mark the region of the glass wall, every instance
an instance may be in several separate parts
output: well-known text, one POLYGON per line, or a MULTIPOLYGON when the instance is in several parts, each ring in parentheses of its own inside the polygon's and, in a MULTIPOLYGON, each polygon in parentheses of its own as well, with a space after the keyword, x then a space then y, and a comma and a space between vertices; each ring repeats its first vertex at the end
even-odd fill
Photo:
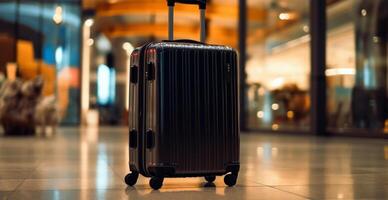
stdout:
POLYGON ((0 42, 2 47, 0 50, 0 68, 1 73, 5 74, 7 63, 17 63, 18 78, 23 81, 30 80, 40 75, 44 79, 43 96, 54 96, 60 109, 62 123, 67 124, 77 124, 79 121, 79 88, 80 44, 80 5, 78 0, 57 1, 47 0, 40 0, 12 1, 0 1, 0 42))
POLYGON ((309 0, 285 0, 262 1, 248 0, 248 22, 247 53, 248 59, 246 65, 246 72, 247 76, 246 83, 247 101, 245 109, 247 124, 247 129, 266 130, 308 131, 309 127, 310 97, 309 98, 310 68, 310 47, 309 24, 309 0), (252 21, 249 17, 253 14, 249 12, 251 7, 261 8, 263 16, 261 20, 252 21))
POLYGON ((328 5, 327 16, 328 25, 327 34, 327 63, 326 74, 327 78, 328 122, 329 129, 334 131, 347 133, 352 132, 363 132, 366 134, 380 134, 388 129, 388 103, 387 92, 388 88, 387 75, 387 58, 388 30, 387 26, 388 20, 388 1, 382 0, 341 0, 328 5))

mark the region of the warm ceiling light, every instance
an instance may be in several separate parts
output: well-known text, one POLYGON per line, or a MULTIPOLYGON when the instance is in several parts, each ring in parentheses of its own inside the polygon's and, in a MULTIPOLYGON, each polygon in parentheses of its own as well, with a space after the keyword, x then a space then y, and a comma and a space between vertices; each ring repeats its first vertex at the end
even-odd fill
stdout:
POLYGON ((271 105, 273 106, 271 106, 274 111, 275 109, 275 111, 279 109, 279 104, 275 103, 273 104, 271 105))
POLYGON ((375 43, 379 43, 379 37, 377 36, 373 36, 373 42, 375 43))
POLYGON ((88 19, 84 21, 86 22, 84 22, 86 26, 90 27, 94 24, 94 20, 91 18, 88 19))
POLYGON ((62 13, 62 8, 61 6, 57 6, 55 9, 55 14, 54 12, 53 20, 55 24, 61 24, 63 20, 62 13))
POLYGON ((87 43, 90 47, 91 46, 94 44, 94 40, 91 38, 90 37, 87 41, 87 43))
POLYGON ((303 31, 307 33, 309 32, 309 26, 305 25, 304 27, 303 25, 303 31))
POLYGON ((257 118, 263 118, 264 116, 264 112, 262 111, 258 111, 257 114, 257 118))
POLYGON ((122 46, 123 49, 126 50, 133 48, 133 46, 128 42, 124 42, 122 46))
POLYGON ((289 13, 280 13, 279 15, 279 19, 282 20, 290 20, 291 18, 291 14, 289 13))
POLYGON ((326 76, 330 76, 347 75, 355 75, 356 72, 355 69, 349 68, 335 68, 331 69, 326 69, 325 72, 326 76))
POLYGON ((361 15, 365 17, 367 14, 367 13, 366 9, 362 9, 361 11, 361 15))
POLYGON ((132 44, 128 42, 124 42, 122 46, 122 48, 126 51, 128 56, 130 56, 132 52, 134 49, 133 45, 132 44))
POLYGON ((287 11, 289 12, 281 12, 278 16, 279 19, 282 20, 293 20, 297 18, 297 13, 295 12, 291 12, 287 11))
POLYGON ((287 113, 287 117, 290 119, 294 118, 294 112, 292 111, 288 111, 287 113))

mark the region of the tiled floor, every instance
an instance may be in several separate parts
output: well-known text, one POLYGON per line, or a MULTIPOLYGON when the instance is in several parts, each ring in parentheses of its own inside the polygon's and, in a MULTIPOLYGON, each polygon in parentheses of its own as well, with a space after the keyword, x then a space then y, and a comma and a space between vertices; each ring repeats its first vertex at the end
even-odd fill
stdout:
POLYGON ((241 134, 241 170, 237 186, 230 188, 225 187, 221 177, 216 180, 216 187, 205 187, 203 178, 179 179, 166 179, 163 188, 159 191, 152 191, 148 185, 148 179, 141 178, 135 187, 126 187, 122 180, 128 170, 127 164, 128 156, 126 128, 106 128, 94 129, 62 128, 57 135, 50 137, 32 137, 26 138, 0 137, 0 200, 11 199, 108 199, 114 200, 119 199, 193 199, 197 200, 212 199, 284 199, 388 199, 388 141, 381 139, 327 138, 300 136, 241 134))

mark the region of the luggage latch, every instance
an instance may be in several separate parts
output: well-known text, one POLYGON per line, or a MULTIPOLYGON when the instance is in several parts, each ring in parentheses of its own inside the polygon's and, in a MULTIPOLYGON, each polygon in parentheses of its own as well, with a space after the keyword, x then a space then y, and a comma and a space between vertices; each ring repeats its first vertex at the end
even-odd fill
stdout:
POLYGON ((138 68, 135 64, 134 66, 130 67, 130 82, 136 84, 138 81, 138 68))
POLYGON ((134 129, 133 128, 130 132, 130 138, 129 136, 130 141, 129 142, 130 148, 137 148, 137 131, 134 129))
POLYGON ((155 64, 152 62, 151 62, 147 64, 147 80, 154 80, 155 78, 155 64))
POLYGON ((146 138, 147 148, 150 149, 154 147, 155 145, 155 136, 154 132, 150 129, 149 128, 146 132, 146 138))

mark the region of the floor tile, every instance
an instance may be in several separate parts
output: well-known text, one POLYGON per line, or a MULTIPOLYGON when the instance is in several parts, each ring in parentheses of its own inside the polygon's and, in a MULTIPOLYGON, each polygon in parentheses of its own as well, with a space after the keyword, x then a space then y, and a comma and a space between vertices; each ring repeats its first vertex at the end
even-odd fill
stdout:
POLYGON ((34 162, 19 162, 21 161, 14 162, 4 161, 0 161, 0 170, 14 170, 27 171, 31 171, 35 170, 38 165, 37 163, 33 161, 34 162))
POLYGON ((23 170, 14 170, 9 169, 7 170, 0 170, 0 179, 25 179, 30 178, 33 171, 27 170, 29 171, 23 170))
POLYGON ((183 189, 175 188, 164 188, 158 191, 154 191, 150 189, 133 189, 128 191, 128 199, 147 199, 151 200, 156 199, 164 199, 168 200, 173 199, 191 199, 195 200, 202 199, 220 199, 233 200, 237 199, 258 200, 296 200, 307 199, 300 196, 285 192, 275 189, 267 187, 231 187, 233 188, 225 187, 216 187, 214 188, 187 188, 183 189))
POLYGON ((9 197, 12 193, 13 192, 0 191, 0 200, 9 200, 10 198, 9 197))
POLYGON ((77 199, 84 200, 104 200, 108 199, 117 200, 122 200, 127 199, 127 194, 126 196, 125 190, 114 190, 111 189, 107 190, 54 190, 32 191, 19 191, 12 193, 9 197, 10 200, 23 200, 28 199, 51 200, 79 200, 77 199))
POLYGON ((22 185, 17 190, 70 190, 83 189, 81 190, 88 189, 121 189, 126 187, 122 180, 113 178, 108 176, 101 176, 96 179, 95 178, 89 179, 28 179, 24 181, 22 185))
POLYGON ((104 177, 112 177, 114 176, 114 172, 108 168, 97 169, 95 168, 80 169, 80 168, 76 169, 72 169, 72 168, 68 169, 65 168, 61 169, 54 169, 36 170, 31 174, 30 178, 33 179, 61 179, 72 178, 70 179, 79 178, 85 178, 104 177))
POLYGON ((388 185, 377 185, 363 184, 361 185, 320 185, 298 186, 277 186, 277 188, 283 191, 286 191, 305 196, 314 199, 379 199, 383 200, 384 199, 388 199, 388 185))
POLYGON ((16 189, 23 181, 23 179, 0 179, 0 191, 12 191, 16 189))

